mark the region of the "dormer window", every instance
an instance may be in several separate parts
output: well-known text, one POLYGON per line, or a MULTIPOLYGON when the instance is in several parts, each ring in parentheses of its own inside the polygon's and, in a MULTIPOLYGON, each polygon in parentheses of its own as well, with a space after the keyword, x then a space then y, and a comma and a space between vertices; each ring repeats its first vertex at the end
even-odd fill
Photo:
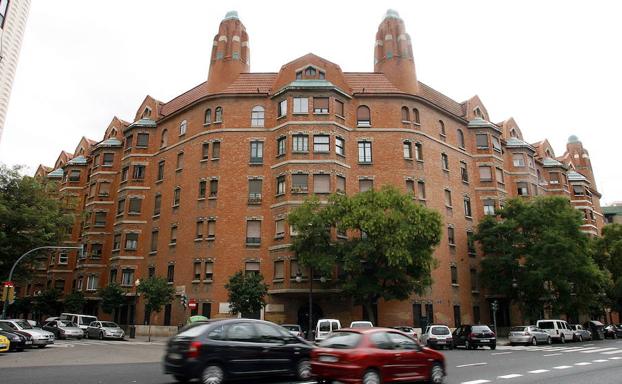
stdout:
POLYGON ((152 111, 151 110, 149 107, 145 107, 145 108, 142 114, 141 118, 150 118, 151 116, 152 111))
POLYGON ((477 106, 474 110, 474 115, 479 118, 483 118, 483 114, 480 108, 478 107, 477 106))
POLYGON ((315 68, 310 66, 305 69, 305 76, 308 77, 315 77, 317 72, 315 68))
POLYGON ((302 73, 303 75, 302 71, 298 71, 297 73, 296 71, 296 80, 301 80, 302 78, 302 73))
POLYGON ((326 76, 324 71, 318 69, 312 65, 308 65, 305 69, 297 71, 296 74, 296 80, 309 79, 316 79, 323 80, 327 77, 326 76))
POLYGON ((320 80, 324 80, 325 78, 325 72, 321 71, 319 71, 319 78, 320 80))

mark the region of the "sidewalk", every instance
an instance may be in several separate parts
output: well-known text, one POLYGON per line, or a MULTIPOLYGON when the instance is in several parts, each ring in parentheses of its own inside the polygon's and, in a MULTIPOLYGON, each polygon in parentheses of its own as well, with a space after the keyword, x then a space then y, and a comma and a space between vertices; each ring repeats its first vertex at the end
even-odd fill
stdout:
MULTIPOLYGON (((126 334, 125 340, 131 343, 134 342, 140 342, 142 343, 149 342, 149 340, 148 336, 137 336, 134 338, 130 338, 126 334)), ((165 345, 169 339, 169 337, 155 336, 151 336, 151 338, 150 343, 157 344, 165 345)))

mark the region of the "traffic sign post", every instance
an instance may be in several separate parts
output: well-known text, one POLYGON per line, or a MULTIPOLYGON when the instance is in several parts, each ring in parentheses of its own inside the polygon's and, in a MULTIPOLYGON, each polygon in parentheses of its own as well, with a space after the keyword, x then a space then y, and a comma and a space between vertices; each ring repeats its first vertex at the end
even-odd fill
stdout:
POLYGON ((188 307, 192 310, 195 310, 197 308, 198 304, 196 300, 194 299, 190 299, 188 303, 188 307))
POLYGON ((493 313, 493 321, 494 331, 496 335, 497 333, 497 328, 496 313, 498 309, 498 301, 496 300, 494 300, 491 305, 491 306, 493 313))

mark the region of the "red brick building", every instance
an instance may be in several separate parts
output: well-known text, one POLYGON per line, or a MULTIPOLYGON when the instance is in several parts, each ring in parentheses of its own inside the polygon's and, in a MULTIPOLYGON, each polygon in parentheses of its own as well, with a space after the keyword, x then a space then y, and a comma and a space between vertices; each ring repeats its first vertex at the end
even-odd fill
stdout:
MULTIPOLYGON (((229 316, 225 283, 237 270, 261 271, 270 287, 264 318, 278 322, 307 324, 309 275, 300 269, 288 246, 293 235, 287 221, 287 213, 313 193, 323 198, 334 192, 351 194, 390 183, 410 192, 417 201, 439 211, 446 221, 443 239, 435 253, 439 265, 433 272, 434 283, 428 293, 406 301, 377 303, 379 325, 415 324, 432 321, 449 324, 489 321, 489 298, 478 290, 479 256, 471 238, 478 221, 511 197, 553 194, 568 196, 576 207, 585 212, 584 231, 597 235, 604 222, 588 153, 576 137, 571 137, 563 156, 556 156, 547 140, 529 145, 514 119, 492 123, 485 107, 477 95, 463 102, 456 102, 417 79, 410 37, 396 11, 389 11, 379 26, 375 44, 373 73, 343 72, 338 65, 311 53, 288 63, 274 73, 251 73, 249 37, 235 11, 227 14, 214 38, 208 80, 165 103, 147 95, 131 123, 113 117, 99 143, 83 138, 72 155, 62 151, 53 168, 39 167, 38 176, 60 181, 59 196, 77 216, 68 244, 85 244, 87 252, 82 259, 73 251, 54 255, 41 275, 47 277, 26 287, 29 295, 46 284, 66 291, 81 290, 90 298, 86 311, 96 313, 98 305, 96 290, 114 280, 127 288, 128 304, 122 310, 120 322, 142 324, 146 319, 141 298, 136 296, 136 280, 152 275, 166 276, 176 289, 198 303, 197 312, 213 317, 229 316)), ((327 281, 314 280, 314 317, 335 317, 346 323, 362 317, 364 311, 339 293, 336 276, 329 276, 327 281)), ((183 323, 191 311, 183 308, 178 297, 152 323, 162 325, 183 323)), ((508 321, 509 307, 501 301, 500 324, 508 321)))

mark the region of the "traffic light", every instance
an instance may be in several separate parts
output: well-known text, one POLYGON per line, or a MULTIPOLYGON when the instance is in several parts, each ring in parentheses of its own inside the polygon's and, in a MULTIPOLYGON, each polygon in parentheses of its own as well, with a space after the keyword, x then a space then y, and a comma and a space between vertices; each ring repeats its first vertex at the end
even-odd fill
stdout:
POLYGON ((180 296, 181 303, 185 309, 188 305, 188 298, 186 294, 184 293, 180 296))
POLYGON ((15 300, 15 296, 14 287, 13 285, 9 285, 5 283, 3 286, 2 301, 8 301, 9 304, 12 304, 15 300))

